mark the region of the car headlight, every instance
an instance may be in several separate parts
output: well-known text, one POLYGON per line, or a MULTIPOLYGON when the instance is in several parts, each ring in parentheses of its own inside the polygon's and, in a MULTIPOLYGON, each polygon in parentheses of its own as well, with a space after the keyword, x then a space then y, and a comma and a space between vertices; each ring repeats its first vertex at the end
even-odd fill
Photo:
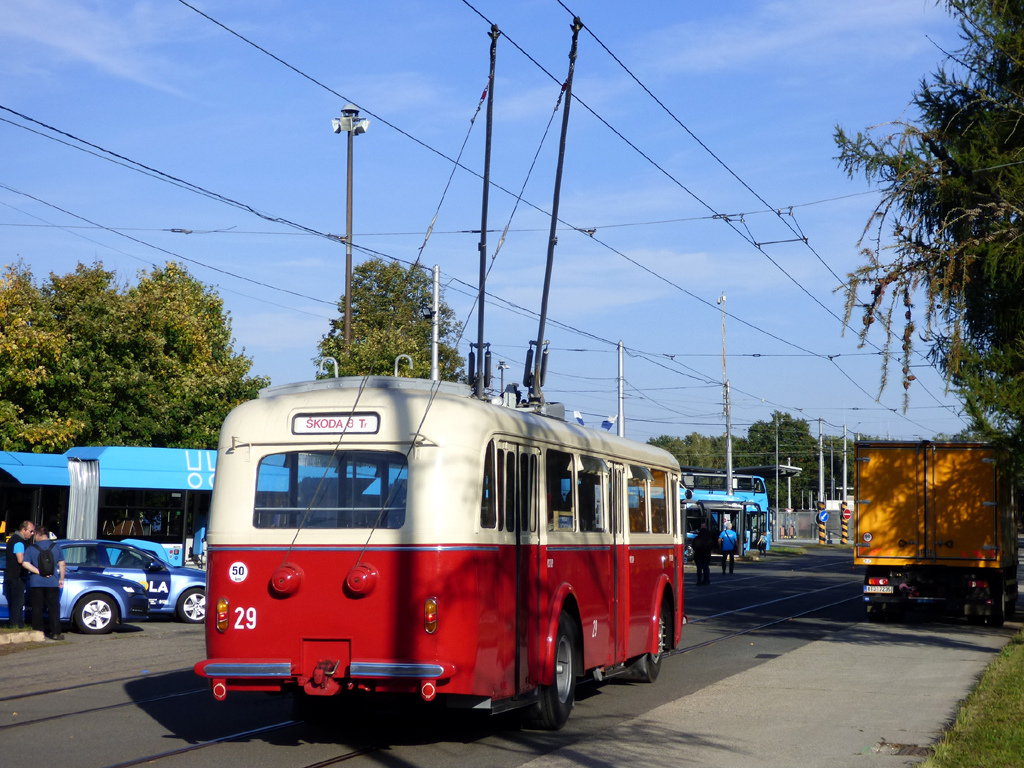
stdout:
POLYGON ((130 594, 135 594, 138 590, 136 587, 132 586, 122 586, 123 591, 130 594))

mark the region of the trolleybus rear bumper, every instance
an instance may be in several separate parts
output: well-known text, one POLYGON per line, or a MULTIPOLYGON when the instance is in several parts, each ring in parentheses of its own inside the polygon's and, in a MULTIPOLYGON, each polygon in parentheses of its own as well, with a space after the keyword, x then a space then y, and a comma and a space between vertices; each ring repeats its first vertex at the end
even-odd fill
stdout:
MULTIPOLYGON (((223 699, 228 690, 279 691, 287 684, 307 684, 307 679, 294 670, 292 662, 287 659, 209 659, 198 662, 193 668, 197 675, 210 679, 216 698, 223 699)), ((392 660, 352 660, 334 682, 343 680, 354 681, 364 684, 376 681, 416 681, 424 698, 433 698, 437 682, 450 679, 456 672, 455 665, 449 662, 392 660)), ((332 686, 330 690, 336 690, 338 686, 332 686)))

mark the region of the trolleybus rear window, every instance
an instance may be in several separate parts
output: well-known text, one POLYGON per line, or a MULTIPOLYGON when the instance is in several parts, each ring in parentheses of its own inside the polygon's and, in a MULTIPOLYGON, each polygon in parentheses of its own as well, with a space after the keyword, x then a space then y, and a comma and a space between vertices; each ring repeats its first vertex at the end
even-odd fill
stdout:
POLYGON ((393 452, 352 451, 276 453, 263 458, 258 466, 254 521, 255 528, 294 528, 298 527, 320 529, 370 528, 398 529, 405 523, 408 468, 405 455, 393 452))

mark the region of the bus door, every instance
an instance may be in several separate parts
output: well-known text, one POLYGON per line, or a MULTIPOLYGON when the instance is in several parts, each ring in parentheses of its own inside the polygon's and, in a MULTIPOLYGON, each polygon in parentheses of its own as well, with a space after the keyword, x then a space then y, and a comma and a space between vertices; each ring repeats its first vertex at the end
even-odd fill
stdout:
POLYGON ((540 451, 536 448, 501 442, 498 455, 503 458, 503 524, 505 532, 511 534, 514 546, 502 561, 501 616, 506 617, 502 656, 506 661, 506 678, 511 680, 511 689, 516 696, 535 687, 539 678, 540 664, 540 642, 530 642, 540 636, 540 608, 538 597, 540 549, 538 535, 537 508, 540 451))
POLYGON ((611 632, 614 639, 614 661, 623 662, 627 657, 627 646, 629 599, 627 576, 628 570, 623 563, 626 553, 624 534, 626 517, 624 511, 625 481, 625 467, 620 464, 610 464, 609 506, 609 520, 613 543, 612 548, 612 576, 614 604, 612 610, 611 632))

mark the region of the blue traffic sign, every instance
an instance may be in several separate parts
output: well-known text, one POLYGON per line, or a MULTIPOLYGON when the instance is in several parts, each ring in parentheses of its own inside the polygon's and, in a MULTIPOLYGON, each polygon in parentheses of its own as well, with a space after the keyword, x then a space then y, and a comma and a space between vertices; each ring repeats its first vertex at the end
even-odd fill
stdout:
POLYGON ((819 512, 819 520, 823 523, 828 521, 829 514, 827 510, 823 510, 819 512))

